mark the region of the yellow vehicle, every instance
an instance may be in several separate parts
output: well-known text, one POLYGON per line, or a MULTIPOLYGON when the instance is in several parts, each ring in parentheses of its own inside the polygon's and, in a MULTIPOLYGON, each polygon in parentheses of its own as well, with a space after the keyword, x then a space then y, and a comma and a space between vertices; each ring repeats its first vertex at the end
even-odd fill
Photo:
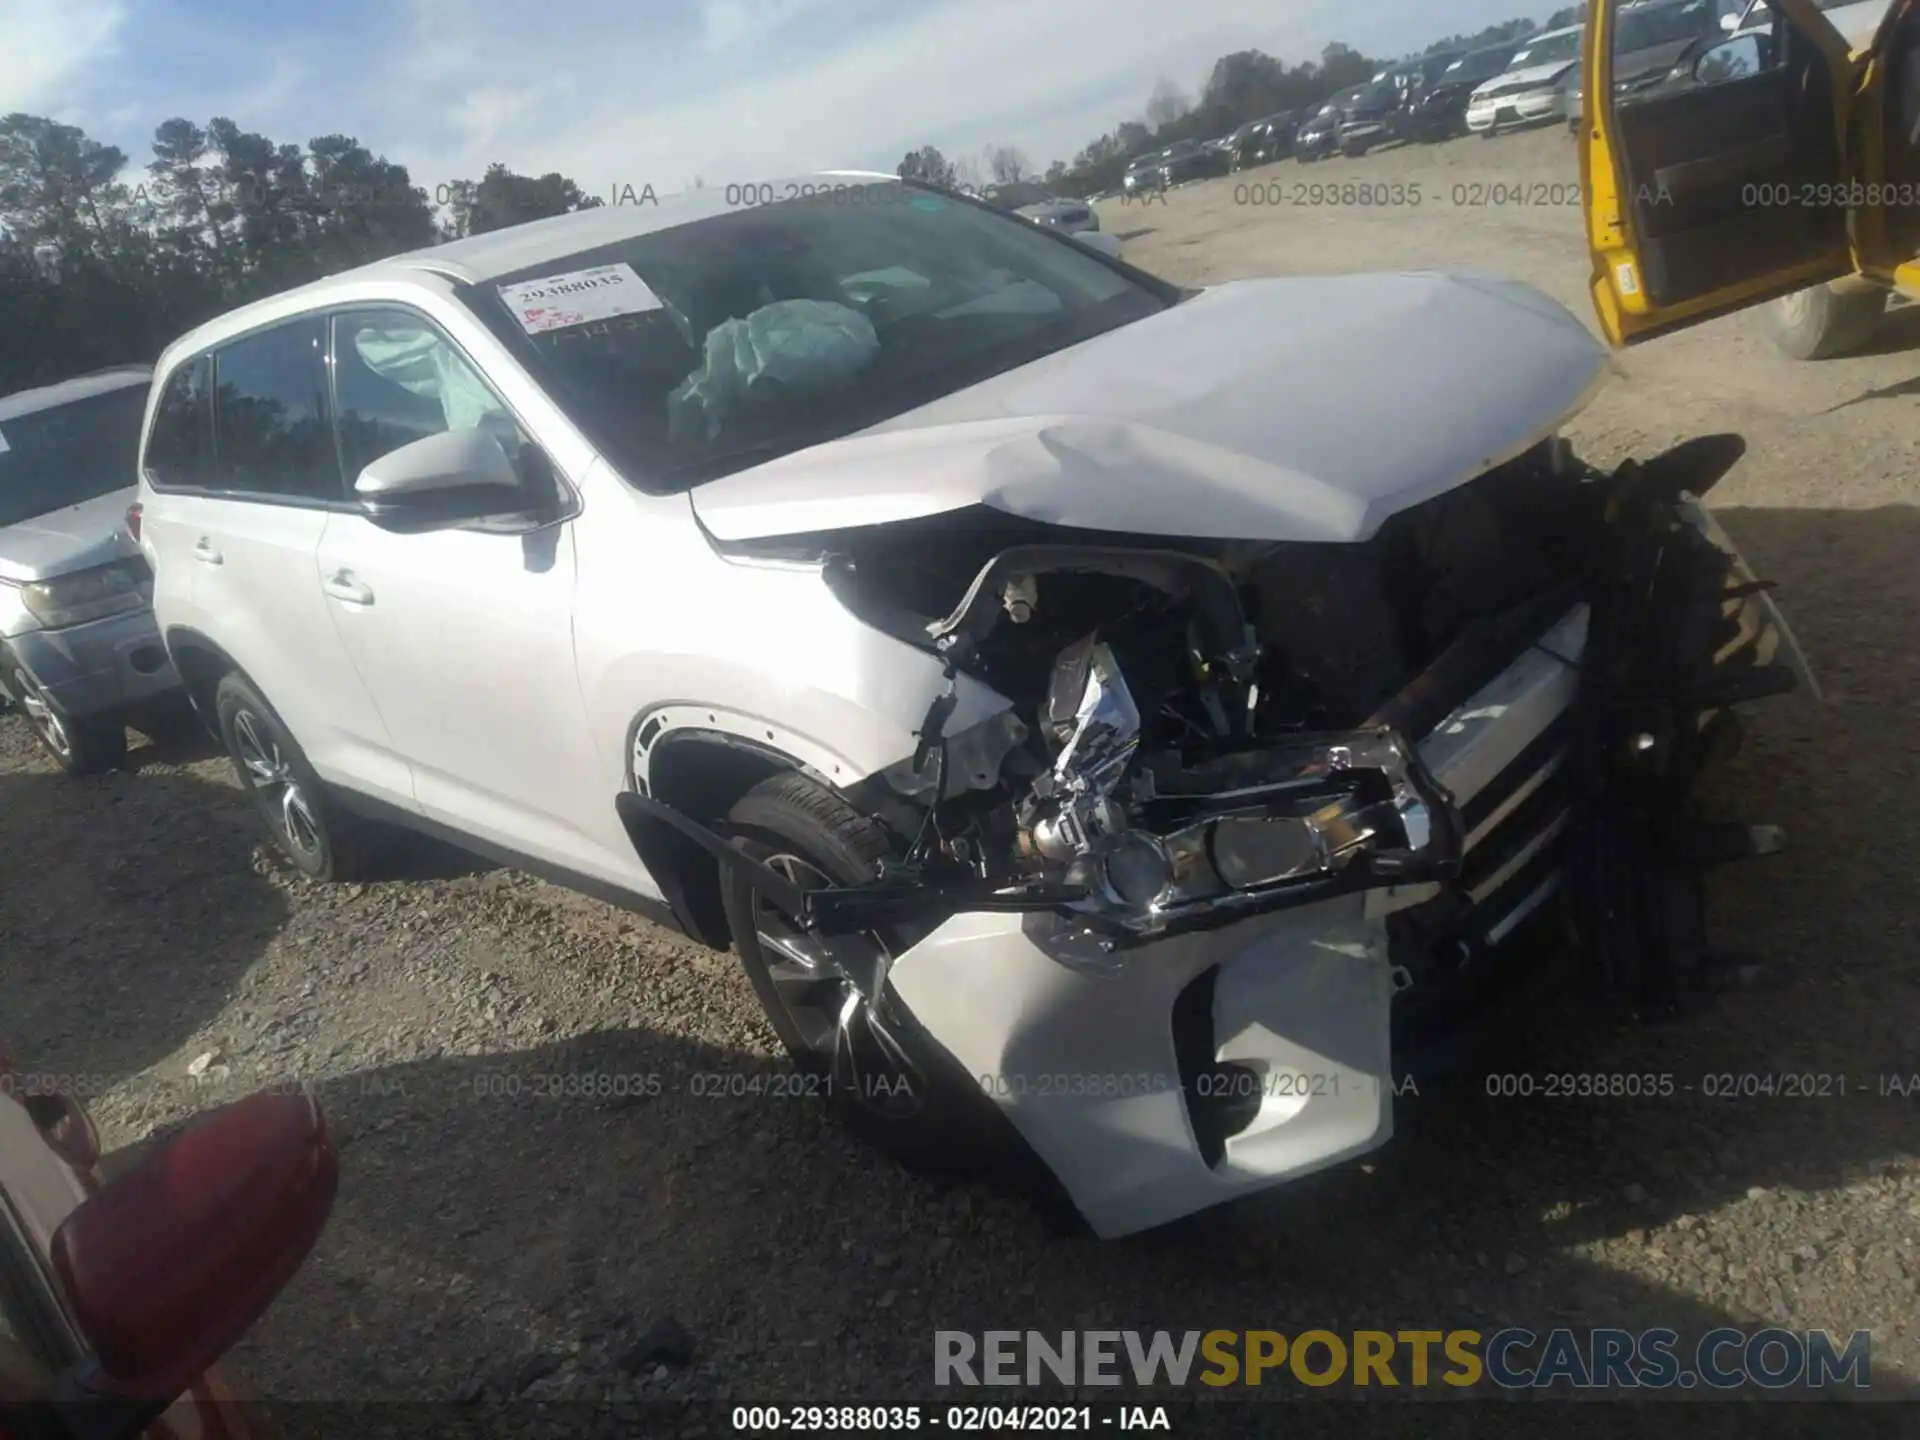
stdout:
POLYGON ((1604 333, 1616 344, 1630 344, 1768 301, 1767 324, 1781 350, 1799 359, 1819 359, 1856 349, 1869 338, 1893 291, 1920 296, 1920 0, 1882 0, 1876 5, 1826 0, 1766 0, 1722 15, 1723 33, 1699 42, 1658 84, 1616 83, 1613 41, 1622 0, 1588 0, 1583 93, 1590 98, 1580 143, 1593 299, 1604 333))

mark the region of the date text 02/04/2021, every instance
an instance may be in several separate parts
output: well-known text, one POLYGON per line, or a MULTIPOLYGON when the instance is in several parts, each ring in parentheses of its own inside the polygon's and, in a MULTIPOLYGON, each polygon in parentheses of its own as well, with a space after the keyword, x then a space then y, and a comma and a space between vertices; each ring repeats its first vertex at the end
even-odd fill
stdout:
POLYGON ((797 1405, 733 1406, 729 1426, 736 1433, 891 1432, 930 1430, 961 1434, 998 1434, 1010 1431, 1084 1433, 1107 1431, 1172 1433, 1173 1425, 1164 1406, 1127 1404, 1095 1405, 966 1405, 927 1407, 911 1405, 797 1405))

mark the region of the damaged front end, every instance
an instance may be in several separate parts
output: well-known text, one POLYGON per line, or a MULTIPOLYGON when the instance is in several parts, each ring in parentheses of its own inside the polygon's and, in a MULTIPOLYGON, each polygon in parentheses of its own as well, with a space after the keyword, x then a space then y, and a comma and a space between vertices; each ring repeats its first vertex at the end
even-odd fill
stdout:
POLYGON ((1730 704, 1792 688, 1792 641, 1771 603, 1697 503, 1742 453, 1736 437, 1711 437, 1605 475, 1577 463, 1556 439, 1454 491, 1394 516, 1363 544, 1187 542, 1066 530, 987 511, 816 538, 828 582, 856 616, 942 656, 950 683, 921 723, 918 749, 871 781, 861 799, 900 839, 899 853, 864 884, 803 890, 659 805, 622 796, 623 813, 674 825, 747 873, 762 897, 822 938, 874 930, 924 934, 962 912, 1051 912, 1066 921, 1053 953, 1098 969, 1141 945, 1359 891, 1380 892, 1368 914, 1392 915, 1397 983, 1451 989, 1552 890, 1566 893, 1585 952, 1611 987, 1651 1006, 1671 999, 1674 970, 1699 950, 1697 873, 1702 862, 1773 848, 1766 830, 1703 823, 1694 812, 1693 779, 1731 740, 1730 704), (964 672, 1009 698, 1010 707, 952 733, 953 680, 964 672), (1524 658, 1557 677, 1509 695, 1499 689, 1524 658), (1494 736, 1470 754, 1460 734, 1494 736))

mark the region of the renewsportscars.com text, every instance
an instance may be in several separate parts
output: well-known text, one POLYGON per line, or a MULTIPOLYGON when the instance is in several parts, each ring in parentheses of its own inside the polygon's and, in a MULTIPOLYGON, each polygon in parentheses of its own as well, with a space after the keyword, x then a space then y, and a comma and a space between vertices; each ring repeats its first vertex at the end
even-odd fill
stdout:
POLYGON ((1871 1381, 1871 1332, 1859 1329, 1842 1338, 1823 1330, 1717 1328, 1689 1341, 1672 1329, 1555 1329, 1542 1333, 1514 1326, 1494 1332, 1427 1329, 1280 1332, 1263 1330, 1039 1332, 1035 1331, 935 1332, 934 1376, 937 1386, 1037 1386, 1042 1384, 1246 1387, 1266 1385, 1401 1387, 1498 1387, 1504 1389, 1734 1389, 1749 1385, 1767 1389, 1867 1389, 1871 1381))

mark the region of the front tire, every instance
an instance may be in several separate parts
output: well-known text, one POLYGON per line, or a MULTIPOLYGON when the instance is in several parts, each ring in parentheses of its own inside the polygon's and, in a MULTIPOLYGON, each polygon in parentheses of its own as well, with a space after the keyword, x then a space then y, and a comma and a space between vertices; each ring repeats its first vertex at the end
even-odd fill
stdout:
POLYGON ((37 742, 64 772, 73 776, 94 774, 121 767, 127 754, 127 736, 124 724, 81 720, 66 714, 59 705, 16 660, 6 660, 6 690, 18 700, 18 706, 37 742))
POLYGON ((1778 299, 1763 311, 1768 334, 1778 348, 1791 358, 1806 361, 1828 359, 1851 353, 1867 343, 1888 305, 1888 292, 1876 287, 1840 290, 1829 284, 1821 284, 1778 299))
POLYGON ((239 779, 264 821, 272 850, 279 859, 305 877, 321 882, 355 879, 370 874, 381 852, 375 827, 338 807, 285 725, 252 685, 236 673, 223 676, 215 691, 214 704, 220 734, 239 779))
MULTIPOLYGON (((736 870, 724 876, 726 908, 735 949, 778 1037, 803 1076, 823 1095, 836 1119, 874 1147, 917 1170, 952 1177, 997 1174, 1033 1192, 1053 1224, 1075 1229, 1071 1203, 996 1106, 901 1004, 885 978, 904 937, 884 932, 822 942, 774 910, 736 870)), ((727 831, 750 854, 808 889, 873 880, 877 863, 895 852, 893 841, 881 826, 802 774, 789 771, 764 780, 734 805, 727 819, 727 831)))

